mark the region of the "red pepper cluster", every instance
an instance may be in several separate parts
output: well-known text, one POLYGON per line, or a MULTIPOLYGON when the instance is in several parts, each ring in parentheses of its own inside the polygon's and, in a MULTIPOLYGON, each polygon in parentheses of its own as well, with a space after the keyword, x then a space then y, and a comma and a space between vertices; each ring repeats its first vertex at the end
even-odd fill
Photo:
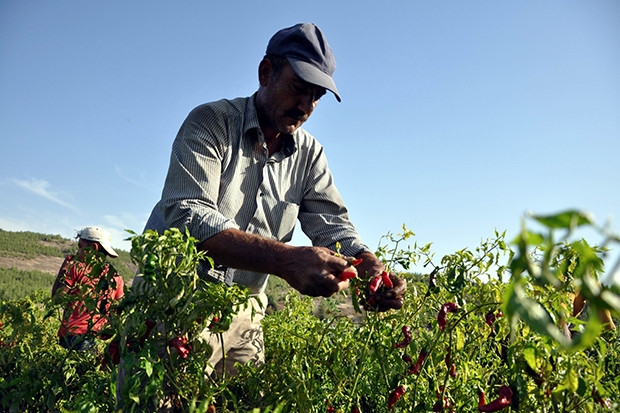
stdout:
POLYGON ((176 337, 171 339, 168 344, 176 349, 177 353, 181 358, 186 359, 188 356, 192 348, 188 342, 186 337, 176 337))
POLYGON ((453 313, 458 311, 458 305, 452 302, 448 302, 443 304, 437 316, 437 321, 440 329, 442 332, 445 328, 447 323, 447 313, 453 313))
POLYGON ((501 410, 505 408, 511 404, 513 393, 509 386, 504 385, 500 387, 498 392, 500 397, 486 404, 486 398, 484 392, 481 391, 479 394, 479 403, 478 410, 481 412, 496 412, 501 410))
POLYGON ((388 272, 384 270, 381 274, 376 276, 372 278, 369 284, 369 294, 367 302, 370 306, 375 307, 377 304, 376 296, 375 295, 384 284, 387 289, 393 288, 393 283, 388 272))

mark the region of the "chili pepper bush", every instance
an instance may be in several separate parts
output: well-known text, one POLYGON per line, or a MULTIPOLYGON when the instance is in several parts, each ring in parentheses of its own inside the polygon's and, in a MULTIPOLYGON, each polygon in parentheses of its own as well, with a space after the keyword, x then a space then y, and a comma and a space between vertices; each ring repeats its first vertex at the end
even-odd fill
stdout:
MULTIPOLYGON (((444 411, 448 412, 511 411, 515 412, 612 411, 619 408, 619 335, 613 331, 603 332, 595 316, 598 310, 607 309, 619 315, 618 289, 600 288, 596 280, 603 270, 605 249, 618 244, 618 237, 607 234, 584 214, 577 211, 568 211, 556 215, 528 217, 520 234, 509 244, 498 231, 474 250, 464 249, 435 261, 429 245, 402 247, 414 234, 403 226, 402 234, 385 236, 376 254, 393 270, 399 268, 408 281, 409 291, 402 310, 383 313, 363 312, 363 320, 357 323, 337 312, 322 319, 313 317, 311 300, 292 295, 286 308, 265 320, 267 364, 259 370, 249 369, 241 380, 262 376, 263 404, 276 405, 284 403, 285 411, 394 412, 444 411), (577 287, 587 295, 591 316, 586 323, 571 317, 572 295, 577 287), (597 229, 604 237, 601 246, 591 246, 581 238, 579 231, 597 229), (429 275, 414 275, 407 272, 415 263, 427 266, 429 275), (582 332, 571 339, 564 334, 562 325, 571 325, 582 332), (483 393, 488 401, 479 405, 479 395, 483 393), (554 241, 558 232, 563 239, 554 241), (526 228, 526 223, 538 230, 526 228)), ((351 294, 354 303, 359 300, 355 291, 368 291, 368 282, 352 278, 351 294)))
POLYGON ((379 313, 363 309, 370 306, 369 281, 361 277, 350 278, 351 290, 346 294, 360 314, 353 318, 341 314, 331 298, 331 312, 318 319, 312 299, 289 293, 285 308, 264 318, 266 361, 264 366, 243 366, 238 376, 209 380, 204 377, 205 362, 212 349, 201 344, 196 334, 207 325, 225 329, 236 308, 248 302, 246 290, 203 283, 195 274, 196 261, 207 257, 195 251, 194 240, 179 232, 134 234, 132 254, 142 274, 159 293, 138 297, 130 292, 111 321, 112 338, 100 342, 94 353, 67 352, 54 343, 58 320, 49 316, 49 300, 40 293, 19 301, 2 303, 0 338, 0 411, 113 411, 119 360, 126 370, 125 411, 145 411, 155 399, 168 397, 178 411, 203 412, 214 403, 218 412, 467 412, 490 411, 515 412, 610 412, 620 410, 620 345, 617 331, 604 331, 596 316, 600 310, 609 310, 616 318, 620 312, 619 288, 600 287, 598 276, 618 270, 618 263, 608 262, 607 249, 619 246, 620 238, 597 226, 587 215, 574 210, 548 216, 525 217, 522 231, 510 241, 499 231, 472 250, 466 249, 435 259, 430 245, 417 246, 413 232, 404 226, 401 234, 388 233, 379 244, 376 255, 408 282, 408 292, 402 310, 379 313), (579 288, 589 303, 588 316, 584 321, 571 317, 572 295, 579 288), (584 241, 582 233, 601 235, 598 246, 584 241), (567 335, 570 329, 577 333, 570 339, 567 335), (423 267, 424 274, 413 273, 423 267))

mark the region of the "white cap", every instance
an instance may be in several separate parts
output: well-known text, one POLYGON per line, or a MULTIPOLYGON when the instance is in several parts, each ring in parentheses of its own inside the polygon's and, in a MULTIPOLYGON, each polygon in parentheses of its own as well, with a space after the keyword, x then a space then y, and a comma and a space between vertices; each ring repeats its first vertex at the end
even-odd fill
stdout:
POLYGON ((111 236, 109 232, 99 227, 91 226, 82 229, 78 232, 77 237, 84 240, 98 242, 108 255, 112 257, 119 257, 115 250, 111 246, 111 236))

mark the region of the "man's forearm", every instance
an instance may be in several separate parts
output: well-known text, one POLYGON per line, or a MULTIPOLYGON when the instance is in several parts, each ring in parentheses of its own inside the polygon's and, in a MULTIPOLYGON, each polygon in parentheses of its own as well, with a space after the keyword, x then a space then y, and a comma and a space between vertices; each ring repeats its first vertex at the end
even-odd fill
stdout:
POLYGON ((219 264, 233 268, 280 275, 284 266, 290 263, 291 247, 283 243, 235 229, 227 229, 206 240, 199 244, 198 248, 204 251, 219 264))

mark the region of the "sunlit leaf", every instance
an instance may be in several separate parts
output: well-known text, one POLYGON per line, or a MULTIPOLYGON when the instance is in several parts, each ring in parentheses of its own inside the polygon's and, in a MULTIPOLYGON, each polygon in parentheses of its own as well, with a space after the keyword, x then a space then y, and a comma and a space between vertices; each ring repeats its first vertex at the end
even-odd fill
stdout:
POLYGON ((569 210, 557 214, 549 215, 533 215, 532 218, 542 224, 549 228, 556 229, 573 229, 582 225, 592 225, 594 222, 593 217, 589 214, 585 212, 576 210, 569 210))

